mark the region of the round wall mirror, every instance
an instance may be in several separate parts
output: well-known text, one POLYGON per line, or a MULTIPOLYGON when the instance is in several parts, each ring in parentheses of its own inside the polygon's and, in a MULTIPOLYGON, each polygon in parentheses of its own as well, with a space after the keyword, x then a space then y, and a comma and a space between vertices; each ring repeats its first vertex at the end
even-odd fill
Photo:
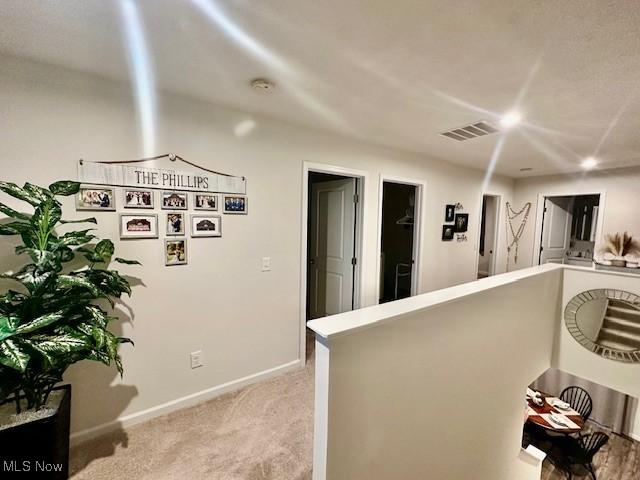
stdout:
POLYGON ((568 303, 565 309, 564 315, 567 328, 573 337, 582 345, 589 350, 608 359, 624 362, 640 363, 640 296, 625 291, 613 289, 598 289, 583 292, 573 297, 568 303))

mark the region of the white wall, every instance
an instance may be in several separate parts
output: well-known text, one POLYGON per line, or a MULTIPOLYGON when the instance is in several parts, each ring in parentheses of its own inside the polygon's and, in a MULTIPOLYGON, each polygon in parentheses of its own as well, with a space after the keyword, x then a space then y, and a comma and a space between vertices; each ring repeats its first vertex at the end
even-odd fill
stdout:
POLYGON ((520 450, 527 385, 550 367, 562 290, 562 266, 546 265, 531 271, 515 272, 395 302, 312 321, 309 325, 317 332, 316 409, 314 452, 314 480, 359 480, 432 478, 454 480, 522 480, 540 478, 539 470, 521 460, 520 450))
MULTIPOLYGON (((537 211, 537 203, 538 195, 550 196, 555 195, 580 194, 605 192, 604 207, 602 234, 627 231, 640 237, 640 217, 631 210, 640 200, 640 167, 600 171, 595 171, 579 174, 534 177, 521 179, 517 179, 515 183, 515 202, 514 207, 517 211, 527 202, 532 202, 532 208, 528 223, 520 244, 518 265, 511 263, 510 269, 525 268, 534 264, 538 260, 533 252, 535 240, 534 236, 536 219, 540 215, 537 211)), ((596 240, 596 249, 598 243, 601 239, 596 240)))
MULTIPOLYGON (((378 179, 381 173, 400 177, 421 179, 426 182, 426 201, 422 290, 427 291, 473 280, 476 274, 477 239, 483 173, 421 156, 350 140, 339 136, 302 128, 185 98, 161 95, 158 110, 157 153, 173 152, 210 169, 248 177, 249 216, 225 216, 222 239, 189 239, 189 266, 164 268, 161 240, 118 241, 117 213, 97 212, 100 235, 115 240, 117 255, 142 260, 143 267, 121 267, 122 271, 140 278, 143 284, 134 288, 133 298, 126 301, 133 318, 117 327, 136 342, 135 349, 125 345, 122 350, 125 371, 124 380, 116 378, 115 370, 88 362, 73 368, 67 377, 74 385, 72 430, 76 432, 111 423, 119 417, 130 423, 212 395, 263 372, 295 367, 300 360, 300 281, 302 168, 305 161, 366 170, 363 266, 363 288, 366 305, 376 302, 378 179), (445 203, 462 202, 470 215, 468 243, 440 242, 445 203), (250 117, 257 123, 255 130, 243 137, 234 136, 234 126, 250 117), (207 366, 194 370, 189 369, 189 351, 203 350, 207 366), (260 271, 262 256, 272 256, 272 272, 260 271)), ((21 183, 25 181, 46 185, 57 179, 75 179, 77 159, 105 161, 139 158, 141 149, 130 87, 87 75, 8 57, 0 57, 0 99, 3 120, 0 132, 0 179, 21 183)), ((512 195, 512 180, 495 177, 488 188, 508 200, 512 195)), ((3 269, 17 266, 11 246, 1 242, 0 261, 3 269)), ((65 204, 67 217, 76 216, 70 199, 65 204)), ((504 259, 497 259, 498 271, 504 271, 504 259)))

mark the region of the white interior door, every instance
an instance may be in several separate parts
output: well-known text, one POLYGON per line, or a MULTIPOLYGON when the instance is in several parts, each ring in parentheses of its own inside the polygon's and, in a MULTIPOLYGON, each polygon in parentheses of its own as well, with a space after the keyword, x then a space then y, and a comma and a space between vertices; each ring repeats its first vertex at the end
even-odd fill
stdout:
POLYGON ((484 249, 483 253, 479 253, 478 268, 478 278, 483 278, 495 274, 495 256, 497 236, 497 226, 498 210, 499 206, 498 197, 489 195, 483 195, 484 209, 484 219, 482 235, 484 235, 484 249))
POLYGON ((540 264, 549 263, 563 263, 566 252, 570 245, 573 199, 572 197, 547 197, 545 200, 545 207, 543 218, 543 227, 540 256, 540 264))
POLYGON ((309 318, 316 318, 352 310, 353 306, 354 268, 352 261, 354 257, 355 225, 355 205, 356 183, 355 177, 316 183, 311 185, 310 210, 309 215, 310 221, 308 262, 309 282, 309 318))

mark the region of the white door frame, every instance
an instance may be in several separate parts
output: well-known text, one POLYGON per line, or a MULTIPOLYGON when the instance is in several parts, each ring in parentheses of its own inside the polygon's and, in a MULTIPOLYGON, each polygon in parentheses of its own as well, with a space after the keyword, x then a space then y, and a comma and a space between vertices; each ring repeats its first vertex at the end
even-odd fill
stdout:
POLYGON ((492 258, 489 267, 489 276, 495 275, 498 254, 500 243, 500 233, 502 229, 499 228, 502 220, 502 195, 497 193, 487 192, 482 192, 480 199, 480 203, 478 219, 478 228, 476 248, 475 249, 476 253, 475 274, 477 280, 477 276, 479 267, 479 250, 482 220, 482 205, 484 200, 484 196, 490 196, 496 198, 496 210, 494 232, 494 245, 492 258))
POLYGON ((606 189, 599 191, 594 191, 578 192, 580 191, 561 192, 539 193, 537 199, 533 248, 531 266, 539 265, 540 259, 540 248, 542 239, 544 204, 545 198, 550 197, 580 196, 587 195, 600 195, 599 203, 597 223, 595 245, 600 244, 603 238, 603 226, 605 205, 606 189))
POLYGON ((380 291, 380 286, 381 263, 380 256, 382 245, 382 237, 383 193, 383 186, 384 182, 388 182, 408 185, 416 187, 416 195, 414 209, 414 222, 413 255, 414 263, 412 267, 411 296, 421 293, 422 275, 422 262, 424 238, 424 212, 426 211, 425 204, 426 194, 425 196, 426 185, 423 180, 400 177, 380 173, 379 180, 378 207, 377 238, 376 259, 376 291, 375 293, 376 303, 379 303, 380 291))
POLYGON ((336 175, 356 178, 358 201, 356 214, 355 247, 355 255, 357 260, 354 273, 354 309, 360 308, 365 304, 362 286, 363 242, 365 193, 369 174, 365 171, 318 163, 303 161, 302 175, 301 256, 300 262, 301 266, 300 273, 300 344, 299 351, 302 365, 306 364, 306 326, 307 280, 307 262, 308 250, 307 246, 308 228, 308 181, 310 172, 336 175))

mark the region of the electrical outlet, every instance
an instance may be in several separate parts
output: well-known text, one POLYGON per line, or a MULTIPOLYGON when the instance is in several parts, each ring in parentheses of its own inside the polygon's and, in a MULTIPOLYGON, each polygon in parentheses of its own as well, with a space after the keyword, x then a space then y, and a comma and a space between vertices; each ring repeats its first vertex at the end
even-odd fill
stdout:
POLYGON ((190 356, 191 364, 191 368, 194 369, 200 367, 204 365, 204 357, 202 351, 194 351, 196 352, 191 352, 190 356))
POLYGON ((265 272, 271 271, 271 257, 262 257, 262 271, 265 272))

